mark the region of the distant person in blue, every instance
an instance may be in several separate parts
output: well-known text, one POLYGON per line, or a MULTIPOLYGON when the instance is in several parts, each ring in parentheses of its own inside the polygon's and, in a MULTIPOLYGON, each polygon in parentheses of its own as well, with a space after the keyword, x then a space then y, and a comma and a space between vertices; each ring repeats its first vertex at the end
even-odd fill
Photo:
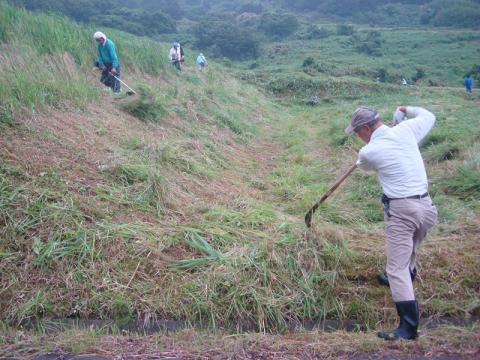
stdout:
POLYGON ((97 51, 97 66, 101 69, 102 73, 100 80, 103 84, 111 88, 115 94, 119 94, 121 91, 121 86, 119 81, 114 77, 120 77, 120 67, 118 58, 116 52, 115 45, 109 38, 108 40, 104 33, 98 31, 94 35, 94 39, 98 42, 97 51))
POLYGON ((207 65, 207 61, 203 53, 200 53, 197 58, 196 61, 198 68, 199 71, 203 71, 204 69, 207 65))
POLYGON ((464 83, 466 90, 466 92, 471 93, 472 91, 473 83, 473 79, 471 74, 469 74, 465 80, 464 83))

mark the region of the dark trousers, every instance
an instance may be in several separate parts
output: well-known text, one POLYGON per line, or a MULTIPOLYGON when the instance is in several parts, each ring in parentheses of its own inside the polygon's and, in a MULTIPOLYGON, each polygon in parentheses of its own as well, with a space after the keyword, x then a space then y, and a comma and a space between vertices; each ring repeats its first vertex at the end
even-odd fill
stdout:
POLYGON ((181 67, 180 62, 179 60, 172 60, 172 65, 177 68, 177 70, 181 71, 181 67))
POLYGON ((116 72, 115 76, 111 73, 112 67, 113 69, 112 64, 104 64, 105 68, 102 72, 100 80, 105 86, 110 87, 113 91, 115 93, 119 93, 121 90, 121 85, 119 81, 115 78, 116 75, 116 77, 120 77, 121 71, 120 66, 116 67, 116 72))

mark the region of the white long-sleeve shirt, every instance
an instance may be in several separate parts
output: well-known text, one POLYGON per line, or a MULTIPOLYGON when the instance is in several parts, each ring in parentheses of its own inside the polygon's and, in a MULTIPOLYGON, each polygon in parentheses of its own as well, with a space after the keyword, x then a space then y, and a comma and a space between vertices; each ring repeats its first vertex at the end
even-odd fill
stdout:
POLYGON ((421 107, 407 107, 407 119, 393 128, 383 125, 375 130, 372 135, 369 143, 360 150, 357 164, 360 169, 367 171, 376 171, 385 195, 391 198, 402 198, 417 195, 422 195, 428 191, 428 181, 422 157, 419 150, 418 143, 425 137, 435 124, 435 115, 421 107))
POLYGON ((176 50, 173 46, 170 50, 169 55, 170 60, 173 61, 180 60, 181 56, 180 47, 177 47, 176 50))

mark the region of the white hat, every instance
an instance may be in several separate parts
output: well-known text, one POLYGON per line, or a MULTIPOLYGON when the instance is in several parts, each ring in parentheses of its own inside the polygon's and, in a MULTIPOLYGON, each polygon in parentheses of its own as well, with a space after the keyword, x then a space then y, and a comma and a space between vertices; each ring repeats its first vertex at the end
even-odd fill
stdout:
POLYGON ((106 38, 106 35, 103 33, 99 31, 97 31, 93 36, 95 40, 103 38, 106 38))

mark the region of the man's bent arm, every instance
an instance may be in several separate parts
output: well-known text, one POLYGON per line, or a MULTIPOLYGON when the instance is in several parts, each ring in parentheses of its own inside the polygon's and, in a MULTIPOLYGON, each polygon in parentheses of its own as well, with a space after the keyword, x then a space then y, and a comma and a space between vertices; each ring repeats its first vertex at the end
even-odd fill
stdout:
POLYGON ((361 149, 358 154, 357 167, 364 171, 371 171, 375 170, 375 169, 372 163, 368 161, 367 156, 366 156, 364 151, 361 151, 364 149, 361 149))
POLYGON ((435 123, 436 119, 434 114, 424 108, 408 106, 406 108, 406 112, 408 120, 403 122, 401 126, 407 126, 411 129, 415 136, 417 143, 421 141, 428 133, 433 127, 435 123))

